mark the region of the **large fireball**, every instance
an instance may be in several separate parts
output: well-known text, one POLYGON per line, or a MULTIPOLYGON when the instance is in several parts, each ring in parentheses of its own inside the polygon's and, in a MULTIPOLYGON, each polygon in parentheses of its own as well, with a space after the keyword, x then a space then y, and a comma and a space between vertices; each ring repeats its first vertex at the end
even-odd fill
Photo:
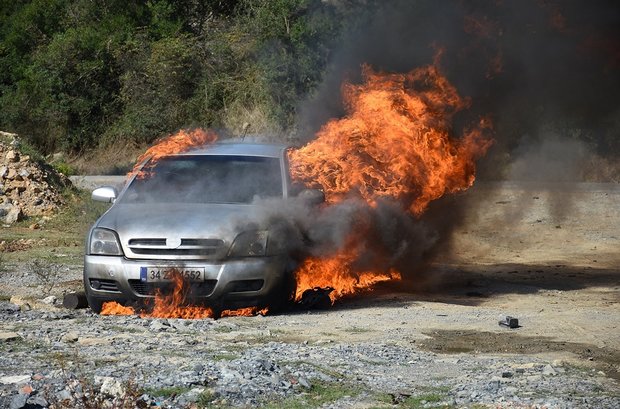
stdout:
MULTIPOLYGON (((328 203, 335 204, 346 198, 358 197, 375 207, 377 199, 387 199, 398 203, 415 217, 420 217, 430 202, 444 195, 468 189, 475 181, 475 161, 485 153, 493 141, 485 135, 491 123, 481 119, 459 138, 453 137, 451 128, 453 116, 468 105, 434 64, 404 74, 374 72, 368 65, 363 67, 363 84, 345 83, 343 87, 344 102, 347 114, 344 118, 332 120, 323 126, 312 141, 300 149, 290 151, 293 178, 309 186, 323 188, 328 203)), ((401 275, 393 269, 386 271, 356 271, 352 266, 365 247, 365 233, 354 228, 345 247, 325 257, 313 257, 306 259, 297 272, 297 299, 301 298, 304 291, 317 286, 335 288, 330 295, 333 299, 367 288, 380 281, 399 279, 401 275)))

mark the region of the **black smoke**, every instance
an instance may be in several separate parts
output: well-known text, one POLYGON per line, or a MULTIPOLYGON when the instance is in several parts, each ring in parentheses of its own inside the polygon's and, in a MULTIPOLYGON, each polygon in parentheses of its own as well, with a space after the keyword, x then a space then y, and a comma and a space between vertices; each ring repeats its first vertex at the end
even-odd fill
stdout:
MULTIPOLYGON (((587 163, 620 163, 620 6, 616 1, 492 0, 351 1, 347 4, 358 9, 365 20, 347 33, 337 48, 321 85, 310 98, 300 103, 298 110, 299 133, 302 144, 311 140, 323 124, 346 114, 342 101, 341 86, 344 81, 361 82, 361 64, 368 64, 375 70, 391 72, 408 72, 417 67, 432 64, 437 57, 442 72, 470 102, 469 108, 457 114, 453 124, 453 135, 457 139, 468 126, 483 117, 491 118, 494 129, 494 145, 478 165, 477 180, 522 180, 549 183, 570 183, 588 180, 587 163)), ((367 246, 371 255, 373 248, 380 247, 379 255, 389 250, 391 257, 381 258, 381 268, 396 267, 410 278, 415 277, 432 261, 450 252, 452 234, 477 205, 470 197, 449 195, 431 203, 424 215, 414 217, 394 203, 385 202, 372 209, 358 203, 337 205, 319 217, 314 215, 308 229, 315 234, 319 249, 338 250, 339 242, 333 237, 344 237, 356 225, 338 213, 362 216, 370 225, 367 246)), ((563 196, 562 201, 549 200, 555 208, 550 210, 558 221, 567 216, 571 203, 563 196)), ((608 181, 609 172, 594 172, 608 181)), ((620 176, 620 165, 610 175, 620 176)), ((334 0, 326 4, 345 3, 334 0)), ((292 219, 300 220, 299 212, 292 219)))
MULTIPOLYGON (((402 73, 423 65, 431 64, 438 50, 442 50, 440 65, 443 72, 463 96, 471 98, 471 107, 456 118, 454 128, 456 137, 463 127, 480 116, 491 116, 495 130, 495 145, 479 166, 479 176, 483 179, 499 179, 513 176, 511 166, 521 152, 545 141, 549 137, 572 144, 577 140, 594 153, 611 160, 620 156, 620 33, 620 5, 614 1, 560 1, 546 0, 416 1, 404 0, 377 3, 372 13, 366 13, 372 2, 358 4, 361 14, 367 15, 365 22, 347 34, 333 53, 333 59, 322 84, 312 98, 300 104, 298 112, 302 140, 309 140, 326 120, 344 115, 340 91, 343 80, 359 82, 361 64, 366 63, 378 70, 402 73)), ((565 163, 566 168, 573 166, 570 154, 565 163)))

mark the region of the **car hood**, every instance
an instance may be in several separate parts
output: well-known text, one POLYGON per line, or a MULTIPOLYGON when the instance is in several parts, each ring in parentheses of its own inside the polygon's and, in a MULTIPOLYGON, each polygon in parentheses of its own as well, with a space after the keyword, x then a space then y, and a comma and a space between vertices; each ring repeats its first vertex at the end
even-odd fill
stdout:
POLYGON ((227 204, 197 204, 175 203, 155 204, 131 203, 133 204, 116 203, 99 220, 96 227, 106 228, 116 231, 124 248, 131 238, 217 238, 229 243, 233 241, 236 235, 248 225, 248 216, 254 206, 249 205, 227 204))

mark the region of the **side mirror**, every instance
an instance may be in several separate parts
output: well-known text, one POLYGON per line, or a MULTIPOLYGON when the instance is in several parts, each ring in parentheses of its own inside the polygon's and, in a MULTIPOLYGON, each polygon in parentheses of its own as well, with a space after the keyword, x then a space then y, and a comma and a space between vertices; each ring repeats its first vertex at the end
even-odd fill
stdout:
POLYGON ((321 204, 325 202, 325 196, 323 191, 318 189, 304 189, 296 196, 298 197, 311 205, 317 205, 321 204))
POLYGON ((117 197, 117 192, 115 188, 110 186, 104 186, 95 189, 91 195, 92 200, 97 201, 108 203, 114 203, 117 197))

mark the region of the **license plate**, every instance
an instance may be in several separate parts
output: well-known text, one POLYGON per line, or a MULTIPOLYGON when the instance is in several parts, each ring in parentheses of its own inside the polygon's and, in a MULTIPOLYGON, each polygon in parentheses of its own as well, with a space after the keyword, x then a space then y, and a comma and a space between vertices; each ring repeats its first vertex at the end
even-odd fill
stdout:
POLYGON ((188 268, 174 267, 140 267, 140 278, 142 282, 168 282, 172 280, 175 273, 183 276, 186 280, 195 282, 196 281, 205 281, 205 268, 203 267, 188 268))

